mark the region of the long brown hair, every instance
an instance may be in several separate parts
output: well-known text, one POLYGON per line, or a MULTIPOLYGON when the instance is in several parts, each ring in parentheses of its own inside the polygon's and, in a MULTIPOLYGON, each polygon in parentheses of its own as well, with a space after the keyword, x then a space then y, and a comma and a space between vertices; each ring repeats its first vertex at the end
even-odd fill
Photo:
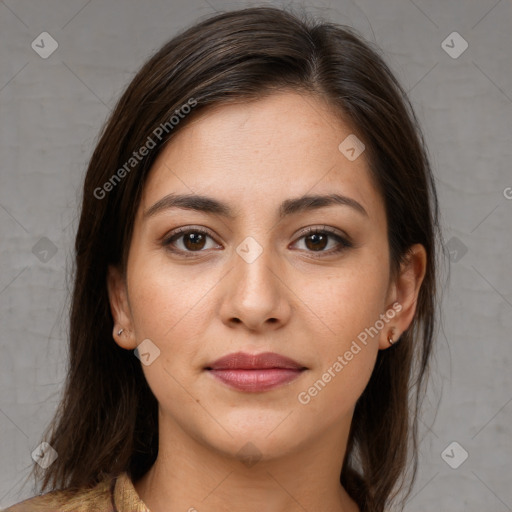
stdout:
POLYGON ((222 13, 199 22, 170 40, 143 65, 120 99, 105 126, 90 161, 84 183, 80 220, 75 242, 74 283, 70 314, 69 367, 60 405, 43 438, 58 452, 58 459, 43 473, 36 463, 32 472, 42 482, 41 489, 76 489, 93 486, 107 476, 127 471, 134 482, 147 472, 156 460, 158 448, 158 403, 147 384, 139 360, 112 340, 113 324, 106 283, 108 265, 119 265, 124 272, 135 216, 149 170, 164 145, 206 107, 258 99, 277 90, 294 90, 308 93, 328 102, 364 143, 372 177, 385 202, 392 274, 397 272, 411 245, 421 243, 427 251, 427 266, 413 322, 395 346, 379 351, 372 377, 356 405, 340 481, 364 512, 382 512, 405 488, 410 490, 416 473, 418 420, 437 324, 437 299, 438 243, 441 239, 436 189, 421 129, 407 95, 380 55, 380 51, 351 28, 270 7, 256 7, 222 13))

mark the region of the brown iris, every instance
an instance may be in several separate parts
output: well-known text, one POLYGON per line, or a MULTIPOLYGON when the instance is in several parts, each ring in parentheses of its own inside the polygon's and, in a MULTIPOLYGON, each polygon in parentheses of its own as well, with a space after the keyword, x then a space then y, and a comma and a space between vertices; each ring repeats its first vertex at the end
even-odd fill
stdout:
POLYGON ((189 250, 201 250, 204 246, 206 236, 201 233, 188 233, 183 235, 183 243, 185 247, 189 250))
POLYGON ((327 235, 318 233, 313 233, 305 238, 305 243, 309 250, 310 249, 320 249, 320 250, 325 248, 328 237, 327 235), (312 246, 312 247, 307 243, 313 239, 314 240, 312 246))

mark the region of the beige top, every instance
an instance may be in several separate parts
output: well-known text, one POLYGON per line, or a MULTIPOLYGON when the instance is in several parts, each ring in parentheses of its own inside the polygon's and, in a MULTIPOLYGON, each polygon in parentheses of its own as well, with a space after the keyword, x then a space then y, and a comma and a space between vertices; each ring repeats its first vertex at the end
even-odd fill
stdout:
POLYGON ((4 512, 111 512, 151 512, 138 495, 128 474, 124 472, 117 477, 103 480, 94 487, 73 494, 65 490, 57 490, 27 499, 1 511, 4 512))

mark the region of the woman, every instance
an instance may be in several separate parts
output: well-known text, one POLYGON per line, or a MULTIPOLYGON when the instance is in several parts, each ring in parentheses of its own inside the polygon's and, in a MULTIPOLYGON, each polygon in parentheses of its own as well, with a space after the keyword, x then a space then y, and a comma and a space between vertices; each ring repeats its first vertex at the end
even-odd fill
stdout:
POLYGON ((70 327, 70 366, 61 407, 45 435, 35 473, 49 492, 9 508, 10 512, 38 510, 165 511, 381 511, 406 499, 417 466, 417 424, 436 327, 436 281, 439 229, 436 191, 420 128, 408 98, 376 50, 349 28, 303 19, 278 8, 258 7, 224 13, 201 22, 169 41, 143 66, 120 99, 93 154, 84 183, 82 211, 75 245, 76 268, 70 327))

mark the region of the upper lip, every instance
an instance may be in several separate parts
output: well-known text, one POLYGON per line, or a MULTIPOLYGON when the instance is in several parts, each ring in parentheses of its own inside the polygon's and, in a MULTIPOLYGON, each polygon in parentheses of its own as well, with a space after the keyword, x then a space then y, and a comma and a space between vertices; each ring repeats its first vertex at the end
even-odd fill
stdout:
POLYGON ((301 370, 306 368, 292 359, 273 352, 266 352, 258 354, 250 354, 242 352, 238 352, 229 354, 207 365, 205 368, 209 370, 230 370, 237 369, 244 370, 267 369, 286 369, 301 370))

